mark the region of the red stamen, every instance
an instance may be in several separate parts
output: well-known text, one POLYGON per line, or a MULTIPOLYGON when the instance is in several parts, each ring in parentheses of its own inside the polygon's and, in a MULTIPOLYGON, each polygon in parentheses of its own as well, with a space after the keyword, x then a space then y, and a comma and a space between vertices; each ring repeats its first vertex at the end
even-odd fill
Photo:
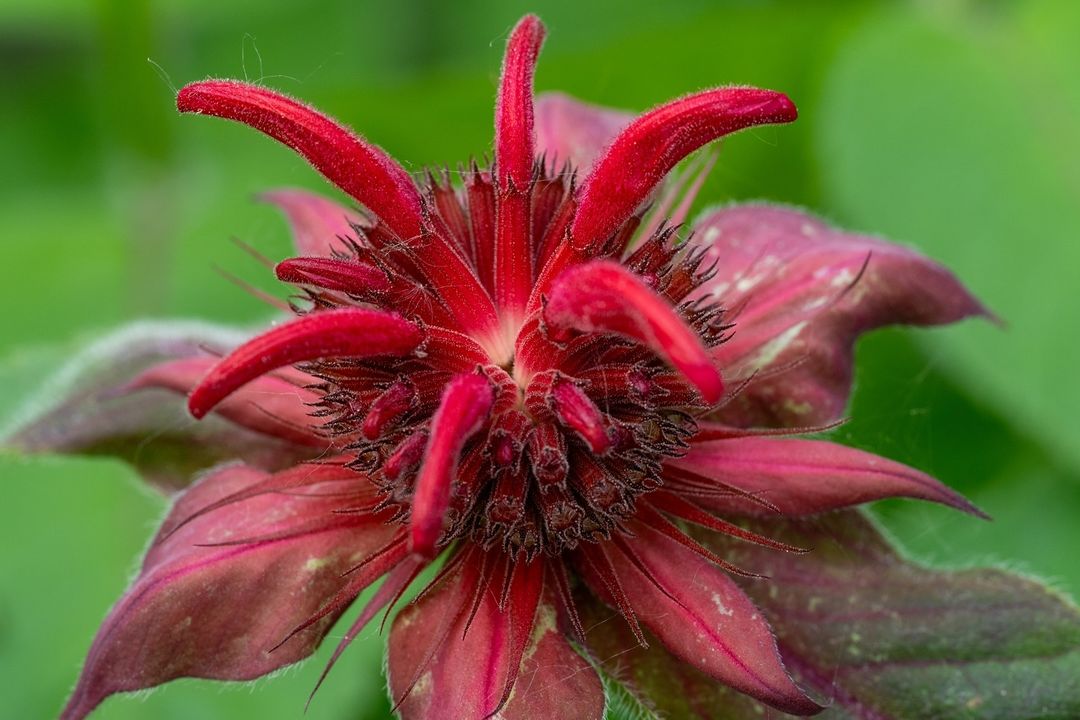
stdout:
POLYGON ((395 382, 372 403, 362 423, 362 433, 368 440, 374 440, 381 436, 384 430, 407 412, 412 409, 418 400, 417 388, 411 381, 404 379, 395 382))
POLYGON ((428 438, 428 432, 424 430, 419 430, 403 440, 384 462, 382 468, 384 476, 391 481, 395 481, 408 471, 420 464, 428 438))

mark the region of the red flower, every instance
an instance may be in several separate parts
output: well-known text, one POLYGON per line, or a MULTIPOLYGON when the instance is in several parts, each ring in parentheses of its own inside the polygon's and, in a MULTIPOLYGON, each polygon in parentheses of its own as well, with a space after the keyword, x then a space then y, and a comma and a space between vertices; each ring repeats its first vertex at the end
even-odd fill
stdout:
POLYGON ((267 89, 233 81, 194 82, 177 95, 179 110, 239 120, 292 147, 363 208, 356 212, 297 190, 267 195, 289 215, 301 255, 276 265, 278 279, 298 286, 297 316, 239 346, 221 360, 186 352, 137 376, 125 391, 161 388, 186 394, 195 418, 214 413, 266 440, 245 464, 219 465, 180 495, 147 553, 140 574, 104 622, 64 716, 81 719, 111 693, 144 689, 183 676, 238 680, 258 677, 308 656, 363 589, 386 578, 343 639, 334 658, 383 608, 391 608, 430 561, 443 560, 438 576, 392 621, 387 668, 393 702, 406 718, 600 718, 606 701, 575 606, 590 593, 616 609, 640 644, 658 643, 680 661, 777 709, 806 716, 820 710, 785 671, 770 627, 731 576, 745 573, 697 542, 698 533, 723 533, 782 552, 802 551, 745 530, 737 521, 749 515, 802 516, 892 496, 923 498, 977 513, 963 498, 924 474, 876 456, 819 440, 774 437, 829 428, 843 410, 851 381, 851 346, 860 332, 889 323, 936 324, 983 312, 947 270, 906 249, 838 231, 796 210, 762 205, 730 207, 705 214, 684 243, 678 229, 711 161, 700 162, 667 188, 662 181, 685 156, 721 137, 747 127, 795 120, 795 106, 780 93, 744 87, 715 88, 674 100, 633 119, 554 95, 533 104, 532 74, 545 31, 531 15, 510 36, 496 106, 495 165, 466 171, 462 188, 433 172, 420 184, 383 151, 315 110, 267 89))

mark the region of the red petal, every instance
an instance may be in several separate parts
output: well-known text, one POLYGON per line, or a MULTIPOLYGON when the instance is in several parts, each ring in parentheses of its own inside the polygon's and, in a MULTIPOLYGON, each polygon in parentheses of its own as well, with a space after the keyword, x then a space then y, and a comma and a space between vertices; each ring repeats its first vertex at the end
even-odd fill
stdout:
POLYGON ((275 273, 280 281, 292 283, 312 285, 322 288, 357 295, 385 292, 391 288, 391 284, 384 271, 372 265, 355 261, 335 258, 315 257, 298 257, 284 260, 275 267, 275 273))
POLYGON ((292 229, 294 246, 299 255, 328 257, 332 255, 334 245, 340 237, 351 238, 357 235, 351 224, 358 224, 363 220, 358 213, 321 196, 300 189, 280 189, 263 193, 258 198, 277 206, 284 212, 292 229))
POLYGON ((571 328, 585 332, 613 332, 629 337, 645 345, 664 358, 693 384, 709 404, 715 403, 722 395, 723 383, 716 365, 698 337, 666 301, 661 298, 629 270, 615 262, 599 260, 566 269, 553 283, 544 313, 545 323, 555 328, 571 328))
POLYGON ((574 244, 580 248, 594 248, 608 239, 633 213, 678 162, 698 148, 729 133, 752 126, 793 121, 796 117, 795 107, 784 94, 752 88, 729 87, 704 91, 676 100, 645 113, 632 123, 615 138, 583 184, 581 192, 581 203, 571 231, 574 244))
POLYGON ((422 228, 422 205, 420 195, 407 172, 384 152, 328 117, 293 99, 264 88, 235 81, 210 80, 191 84, 183 88, 176 97, 179 111, 211 115, 246 123, 294 149, 335 184, 368 208, 401 238, 406 239, 419 235, 422 228))
POLYGON ((544 27, 536 16, 527 15, 517 24, 509 39, 504 60, 495 118, 496 138, 496 166, 498 184, 497 225, 495 256, 495 298, 499 309, 516 317, 524 308, 532 287, 532 266, 533 254, 530 226, 532 176, 534 163, 533 98, 533 74, 544 35, 544 27))
POLYGON ((433 418, 424 462, 416 481, 410 520, 411 545, 414 552, 430 557, 434 556, 436 543, 442 530, 443 517, 449 502, 451 486, 456 476, 459 457, 466 441, 482 427, 488 416, 494 400, 494 391, 487 379, 479 375, 459 375, 446 386, 433 418))
MULTIPOLYGON (((693 443, 686 456, 668 461, 670 465, 688 470, 704 478, 716 480, 760 498, 786 516, 809 515, 890 497, 911 497, 938 502, 975 515, 984 515, 962 496, 933 478, 909 467, 872 454, 824 441, 759 437, 747 437, 727 440, 693 443)), ((745 515, 775 515, 773 511, 738 496, 696 497, 697 502, 719 512, 733 512, 745 515)))
MULTIPOLYGON (((638 618, 660 639, 673 655, 732 687, 783 711, 799 715, 814 714, 822 709, 796 686, 782 665, 772 631, 756 607, 724 572, 664 535, 640 523, 631 525, 635 538, 628 540, 637 558, 632 559, 611 545, 608 554, 638 618)), ((589 586, 602 597, 606 597, 606 587, 584 567, 589 586)))
POLYGON ((500 185, 511 183, 524 190, 531 182, 534 162, 533 97, 533 74, 545 33, 544 26, 535 15, 526 15, 516 25, 509 38, 504 58, 496 111, 496 168, 500 185))
MULTIPOLYGON (((310 414, 311 406, 318 398, 314 392, 272 375, 264 375, 228 397, 217 408, 217 413, 231 421, 256 432, 300 445, 327 448, 331 442, 315 431, 310 414)), ((161 388, 186 396, 216 363, 218 359, 204 356, 176 360, 156 365, 137 376, 125 389, 132 391, 149 388, 161 388)))
MULTIPOLYGON (((544 561, 540 558, 529 564, 520 561, 512 571, 507 605, 500 609, 498 591, 483 592, 470 623, 470 601, 481 579, 482 557, 475 556, 465 561, 458 576, 453 577, 398 614, 391 630, 387 671, 392 699, 400 703, 399 710, 404 720, 440 720, 444 718, 487 718, 502 708, 512 690, 533 631, 537 608, 543 587, 544 561)), ((495 565, 499 568, 490 584, 491 589, 502 587, 507 579, 502 553, 496 553, 495 565)))
POLYGON ((421 197, 407 172, 384 152, 317 111, 292 99, 264 88, 233 81, 214 80, 190 84, 177 95, 177 106, 181 111, 213 115, 243 122, 286 144, 301 154, 329 179, 367 207, 403 242, 401 249, 408 254, 430 285, 438 291, 464 330, 494 333, 496 320, 493 304, 468 263, 451 242, 424 220, 424 209, 421 197))
MULTIPOLYGON (((62 716, 68 720, 82 718, 110 694, 148 688, 182 676, 241 681, 259 677, 311 655, 337 616, 335 612, 275 652, 268 652, 286 633, 319 609, 344 583, 340 575, 360 558, 384 546, 397 529, 379 523, 341 528, 332 512, 339 499, 308 495, 262 495, 206 515, 190 523, 153 550, 131 587, 107 616, 89 652, 80 680, 62 716), (289 535, 275 541, 211 547, 205 544, 268 534, 289 535), (291 535, 287 532, 321 518, 326 520, 326 527, 291 535)), ((213 473, 187 491, 176 507, 209 504, 258 480, 262 474, 241 466, 232 466, 213 473)))
POLYGON ((190 412, 197 418, 201 418, 228 395, 245 384, 279 367, 309 360, 339 357, 369 357, 383 355, 404 355, 414 350, 424 337, 418 327, 395 314, 363 308, 345 308, 312 313, 271 329, 242 345, 217 364, 191 393, 188 404, 190 412))
POLYGON ((567 163, 583 173, 591 169, 596 158, 610 143, 615 136, 635 118, 632 113, 610 109, 585 103, 562 93, 543 93, 536 99, 535 120, 537 139, 537 150, 554 168, 567 163))
POLYGON ((734 336, 713 350, 729 378, 760 374, 716 417, 737 426, 820 425, 842 416, 851 387, 853 343, 861 333, 889 324, 937 325, 988 312, 947 269, 911 250, 874 238, 840 232, 807 213, 780 207, 747 204, 713 212, 697 225, 692 242, 707 246, 705 265, 715 264, 717 275, 700 289, 733 310, 734 336))

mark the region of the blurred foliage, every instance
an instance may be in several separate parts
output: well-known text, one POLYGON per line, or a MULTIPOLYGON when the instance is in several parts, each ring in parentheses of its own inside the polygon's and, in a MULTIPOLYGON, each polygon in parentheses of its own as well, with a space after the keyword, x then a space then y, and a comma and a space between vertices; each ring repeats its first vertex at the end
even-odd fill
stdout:
MULTIPOLYGON (((751 83, 789 91, 803 114, 794 127, 754 130, 725 143, 721 163, 701 195, 707 203, 758 197, 803 205, 855 229, 884 233, 948 262, 1005 321, 1004 329, 978 323, 940 331, 878 333, 862 342, 853 419, 836 437, 926 469, 965 492, 997 519, 987 524, 912 502, 880 505, 886 525, 916 557, 947 565, 1001 562, 1046 577, 1075 595, 1080 575, 1072 550, 1080 544, 1080 436, 1073 416, 1080 394, 1075 372, 1080 306, 1073 297, 1080 275, 1080 182, 1076 162, 1080 141, 1080 12, 1072 2, 782 2, 778 0, 546 2, 281 2, 5 0, 0 6, 0 41, 6 111, 0 115, 0 195, 3 333, 0 337, 0 421, 11 415, 81 339, 134 317, 187 317, 250 324, 268 316, 266 308, 214 272, 217 267, 281 294, 260 267, 227 240, 236 235, 275 259, 288 251, 286 231, 273 211, 252 201, 253 194, 279 184, 327 189, 302 161, 250 130, 173 113, 173 87, 206 76, 247 77, 297 95, 357 127, 412 168, 460 162, 490 151, 492 100, 505 33, 522 11, 538 11, 551 31, 536 79, 539 89, 563 89, 593 101, 639 109, 684 92, 717 83, 751 83)), ((10 717, 47 717, 58 711, 101 617, 120 592, 165 504, 118 462, 0 456, 7 505, 0 540, 0 696, 10 717)), ((296 716, 331 648, 330 642, 313 661, 276 679, 219 691, 207 683, 177 682, 144 701, 111 700, 100 718, 296 716)), ((373 628, 355 643, 311 707, 311 718, 384 718, 388 712, 379 663, 383 643, 373 628)))

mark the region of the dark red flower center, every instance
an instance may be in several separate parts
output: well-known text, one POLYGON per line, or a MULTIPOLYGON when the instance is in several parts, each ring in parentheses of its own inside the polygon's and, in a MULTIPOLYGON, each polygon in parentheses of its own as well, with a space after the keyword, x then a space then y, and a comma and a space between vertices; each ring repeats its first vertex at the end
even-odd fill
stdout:
MULTIPOLYGON (((499 544, 510 551, 558 553, 582 541, 607 539, 634 510, 635 497, 660 486, 662 460, 679 455, 696 428, 693 418, 709 407, 701 392, 649 348, 621 333, 578 331, 565 317, 580 317, 562 306, 584 300, 575 283, 592 282, 596 295, 612 277, 650 291, 669 302, 707 348, 721 341, 724 329, 718 307, 685 299, 708 275, 698 256, 678 249, 673 229, 660 229, 627 255, 624 265, 594 264, 588 276, 573 273, 553 286, 540 311, 514 329, 513 354, 508 360, 464 336, 434 336, 409 357, 319 359, 302 368, 324 382, 316 389, 323 395, 315 414, 325 419, 324 429, 356 457, 351 466, 369 475, 384 493, 383 504, 397 521, 410 522, 433 424, 448 422, 437 414, 444 391, 459 372, 472 370, 484 379, 467 403, 491 404, 484 428, 469 437, 451 463, 458 464, 438 545, 466 536, 486 546, 499 544)), ((381 228, 371 224, 356 226, 356 237, 343 239, 336 258, 294 258, 278 265, 278 277, 304 287, 302 313, 357 306, 385 306, 446 327, 454 324, 437 296, 409 274, 410 253, 395 243, 380 243, 381 228)), ((480 248, 492 247, 498 194, 489 172, 474 167, 461 190, 431 176, 426 191, 432 222, 445 228, 456 249, 491 291, 491 262, 480 248)), ((562 242, 575 211, 572 170, 553 174, 538 167, 530 196, 529 216, 534 267, 542 267, 562 242)), ((624 246, 639 224, 636 215, 613 235, 612 244, 624 246)), ((640 314, 631 297, 621 296, 619 312, 640 314)), ((445 409, 466 413, 465 406, 445 409)))

